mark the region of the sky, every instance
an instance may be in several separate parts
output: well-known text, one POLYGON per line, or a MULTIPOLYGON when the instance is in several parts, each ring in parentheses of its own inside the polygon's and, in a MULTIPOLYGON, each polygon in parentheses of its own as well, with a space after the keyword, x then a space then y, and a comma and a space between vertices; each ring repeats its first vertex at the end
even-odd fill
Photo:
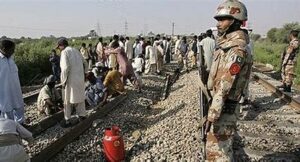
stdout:
MULTIPOLYGON (((213 19, 217 6, 223 1, 219 0, 0 0, 0 36, 6 35, 7 37, 18 38, 22 36, 36 38, 53 35, 57 37, 62 36, 68 37, 75 36, 82 36, 88 34, 90 30, 96 30, 99 35, 108 36, 115 34, 124 34, 125 32, 129 35, 134 36, 141 33, 146 33, 150 32, 172 34, 172 23, 174 23, 174 34, 190 34, 192 33, 199 34, 216 25, 216 21, 213 19), (127 21, 127 30, 125 30, 125 25, 127 21)), ((286 23, 295 22, 300 22, 300 0, 240 0, 245 4, 248 9, 248 25, 252 28, 254 33, 265 35, 270 28, 276 27, 280 27, 286 23)))

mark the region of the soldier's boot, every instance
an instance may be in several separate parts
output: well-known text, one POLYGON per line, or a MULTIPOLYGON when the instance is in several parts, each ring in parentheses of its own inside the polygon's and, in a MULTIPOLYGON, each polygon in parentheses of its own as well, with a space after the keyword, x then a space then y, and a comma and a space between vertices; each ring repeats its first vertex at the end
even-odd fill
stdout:
POLYGON ((284 87, 284 92, 291 92, 291 85, 286 85, 285 89, 284 87))

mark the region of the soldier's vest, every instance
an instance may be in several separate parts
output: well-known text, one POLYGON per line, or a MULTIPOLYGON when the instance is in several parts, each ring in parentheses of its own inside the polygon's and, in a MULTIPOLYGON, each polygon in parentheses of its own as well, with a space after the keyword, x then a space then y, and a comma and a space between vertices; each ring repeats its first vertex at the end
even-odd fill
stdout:
POLYGON ((283 65, 293 65, 296 63, 294 62, 295 56, 296 58, 299 52, 299 42, 296 38, 294 41, 293 39, 290 43, 288 48, 293 44, 298 44, 298 47, 291 52, 290 54, 286 55, 285 54, 283 65))
POLYGON ((212 95, 214 95, 214 92, 217 91, 220 86, 222 80, 221 75, 222 77, 224 73, 228 73, 228 66, 230 67, 232 63, 233 62, 230 62, 234 56, 234 51, 240 50, 238 51, 244 55, 240 56, 243 61, 242 60, 241 68, 239 73, 235 75, 235 78, 230 90, 226 98, 229 100, 235 101, 239 101, 240 98, 247 81, 249 74, 250 76, 252 61, 252 57, 248 49, 247 51, 246 42, 247 41, 240 43, 241 45, 238 43, 234 44, 236 45, 229 46, 225 48, 220 48, 216 51, 215 52, 213 57, 213 61, 207 85, 208 85, 208 89, 212 90, 212 95))

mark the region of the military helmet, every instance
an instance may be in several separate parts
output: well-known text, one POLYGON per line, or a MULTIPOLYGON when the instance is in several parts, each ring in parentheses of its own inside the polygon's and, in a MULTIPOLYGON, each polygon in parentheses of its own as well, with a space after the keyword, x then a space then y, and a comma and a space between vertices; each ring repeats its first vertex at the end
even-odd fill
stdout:
POLYGON ((216 13, 214 17, 216 19, 223 17, 230 17, 236 19, 240 21, 247 21, 248 17, 247 12, 247 10, 244 4, 241 2, 237 0, 226 0, 226 1, 219 5, 217 9, 216 13))

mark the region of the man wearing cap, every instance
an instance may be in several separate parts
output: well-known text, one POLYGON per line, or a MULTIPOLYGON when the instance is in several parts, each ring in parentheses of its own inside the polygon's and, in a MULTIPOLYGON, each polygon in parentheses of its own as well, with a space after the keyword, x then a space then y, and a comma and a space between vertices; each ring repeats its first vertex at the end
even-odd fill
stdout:
POLYGON ((245 86, 248 74, 251 72, 251 56, 248 52, 247 48, 248 40, 248 34, 241 29, 242 22, 247 20, 247 10, 244 4, 236 0, 227 0, 218 6, 215 18, 217 21, 218 34, 217 43, 218 49, 214 52, 207 85, 208 90, 210 90, 212 98, 211 104, 209 108, 207 117, 204 123, 205 133, 207 141, 206 146, 206 161, 227 161, 229 162, 236 161, 233 156, 233 138, 236 128, 237 121, 239 114, 239 101, 245 86))
POLYGON ((20 123, 24 123, 24 105, 19 78, 17 65, 16 65, 12 56, 14 52, 15 48, 15 44, 12 40, 5 39, 0 42, 0 76, 1 80, 0 89, 0 112, 1 110, 0 116, 17 121, 20 123))
POLYGON ((45 113, 43 114, 49 115, 53 114, 57 112, 63 108, 63 104, 62 99, 55 87, 55 77, 52 75, 51 75, 47 77, 44 82, 44 86, 40 91, 37 102, 37 107, 40 115, 41 114, 45 113))
POLYGON ((69 46, 68 41, 64 38, 59 39, 57 48, 61 51, 61 58, 60 62, 61 72, 61 83, 63 88, 62 93, 62 98, 64 102, 64 114, 65 122, 63 126, 71 126, 70 119, 71 117, 72 107, 76 107, 76 112, 80 119, 84 119, 86 115, 85 102, 85 84, 84 80, 85 76, 85 72, 88 68, 86 63, 84 59, 78 50, 69 46))
POLYGON ((295 75, 295 67, 297 60, 297 56, 299 52, 299 42, 298 37, 299 31, 295 30, 292 30, 289 35, 290 42, 288 46, 282 55, 281 60, 282 63, 281 68, 282 66, 281 73, 283 85, 278 88, 284 88, 282 89, 286 92, 291 92, 291 86, 292 86, 295 75))

